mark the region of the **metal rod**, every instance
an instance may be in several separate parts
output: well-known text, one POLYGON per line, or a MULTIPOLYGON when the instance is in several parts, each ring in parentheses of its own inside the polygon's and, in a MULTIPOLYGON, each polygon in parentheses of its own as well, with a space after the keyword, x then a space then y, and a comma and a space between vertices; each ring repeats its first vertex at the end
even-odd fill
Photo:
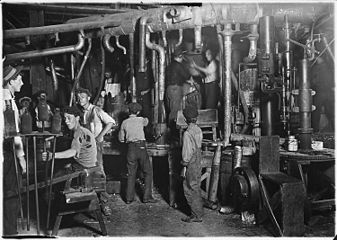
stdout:
POLYGON ((29 191, 29 150, 28 146, 29 142, 29 139, 26 135, 25 139, 26 147, 26 194, 27 212, 27 231, 31 230, 30 229, 30 210, 29 204, 30 206, 29 191))
POLYGON ((55 159, 56 141, 56 136, 54 136, 53 145, 52 160, 51 164, 50 179, 50 185, 48 197, 48 203, 47 218, 47 222, 46 226, 48 230, 50 218, 51 200, 52 190, 53 179, 54 165, 55 159))
POLYGON ((37 177, 37 161, 36 144, 36 136, 33 136, 33 140, 34 156, 34 177, 35 195, 35 205, 36 209, 37 227, 37 233, 39 236, 40 232, 40 219, 39 206, 38 191, 37 182, 38 184, 37 177))
POLYGON ((139 72, 145 72, 146 70, 146 59, 145 42, 145 35, 148 30, 147 31, 146 25, 148 21, 148 17, 142 17, 140 20, 139 40, 139 72))
POLYGON ((179 29, 179 38, 177 44, 176 43, 175 47, 178 47, 182 44, 183 40, 183 29, 179 29))
POLYGON ((23 230, 24 228, 23 219, 24 219, 22 203, 21 190, 19 176, 19 172, 17 161, 16 151, 15 147, 14 138, 13 139, 13 148, 14 164, 16 173, 16 177, 18 192, 19 201, 20 215, 22 226, 23 230))
POLYGON ((84 45, 84 35, 80 34, 78 34, 78 43, 74 45, 68 46, 59 47, 55 48, 51 48, 42 50, 36 50, 18 53, 10 54, 6 55, 6 59, 5 62, 10 62, 16 60, 31 58, 48 56, 53 55, 61 54, 70 52, 74 52, 80 50, 84 45))

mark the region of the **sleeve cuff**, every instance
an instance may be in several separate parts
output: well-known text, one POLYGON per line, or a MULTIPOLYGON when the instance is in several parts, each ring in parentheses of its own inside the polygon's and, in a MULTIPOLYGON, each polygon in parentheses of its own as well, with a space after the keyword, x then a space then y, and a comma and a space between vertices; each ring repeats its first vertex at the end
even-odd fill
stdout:
POLYGON ((187 166, 189 162, 181 161, 181 163, 183 166, 187 166))

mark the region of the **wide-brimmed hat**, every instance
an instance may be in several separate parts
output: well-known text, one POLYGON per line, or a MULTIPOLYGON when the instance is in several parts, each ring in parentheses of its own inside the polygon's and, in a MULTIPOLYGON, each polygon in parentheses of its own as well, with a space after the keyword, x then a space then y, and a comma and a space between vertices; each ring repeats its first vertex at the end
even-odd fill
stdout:
POLYGON ((8 66, 4 66, 3 73, 3 83, 6 84, 7 84, 7 82, 16 78, 22 70, 23 68, 23 66, 18 66, 14 67, 10 65, 6 65, 8 66))

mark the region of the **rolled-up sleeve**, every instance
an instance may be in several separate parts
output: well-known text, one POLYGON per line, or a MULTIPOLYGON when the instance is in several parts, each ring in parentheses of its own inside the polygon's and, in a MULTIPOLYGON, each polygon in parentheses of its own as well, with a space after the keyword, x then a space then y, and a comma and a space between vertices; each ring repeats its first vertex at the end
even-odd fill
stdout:
POLYGON ((192 141, 193 141, 192 136, 187 132, 189 131, 185 131, 184 136, 183 134, 183 139, 182 156, 182 165, 187 166, 189 163, 192 157, 194 150, 194 145, 192 141))

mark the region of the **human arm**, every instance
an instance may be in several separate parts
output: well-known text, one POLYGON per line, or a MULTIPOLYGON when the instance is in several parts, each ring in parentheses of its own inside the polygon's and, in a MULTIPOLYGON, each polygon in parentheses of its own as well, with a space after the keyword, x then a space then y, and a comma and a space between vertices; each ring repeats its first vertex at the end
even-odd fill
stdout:
POLYGON ((104 139, 104 135, 112 128, 116 126, 116 121, 109 115, 106 112, 99 108, 96 109, 98 109, 98 113, 99 117, 104 124, 104 127, 103 127, 101 132, 96 136, 96 141, 98 142, 102 142, 104 139))
POLYGON ((120 130, 118 134, 118 138, 120 142, 125 142, 125 122, 123 121, 121 125, 121 126, 120 130))
POLYGON ((144 117, 143 120, 143 125, 144 127, 148 125, 149 122, 148 118, 144 117))
POLYGON ((215 71, 216 73, 216 66, 217 68, 215 61, 213 60, 206 66, 208 67, 202 67, 196 64, 194 61, 191 63, 192 67, 193 67, 198 70, 202 72, 206 75, 210 75, 214 73, 215 71))
POLYGON ((187 166, 189 163, 192 157, 194 150, 193 140, 192 137, 188 131, 185 131, 183 137, 182 157, 181 165, 182 164, 183 166, 187 166))

